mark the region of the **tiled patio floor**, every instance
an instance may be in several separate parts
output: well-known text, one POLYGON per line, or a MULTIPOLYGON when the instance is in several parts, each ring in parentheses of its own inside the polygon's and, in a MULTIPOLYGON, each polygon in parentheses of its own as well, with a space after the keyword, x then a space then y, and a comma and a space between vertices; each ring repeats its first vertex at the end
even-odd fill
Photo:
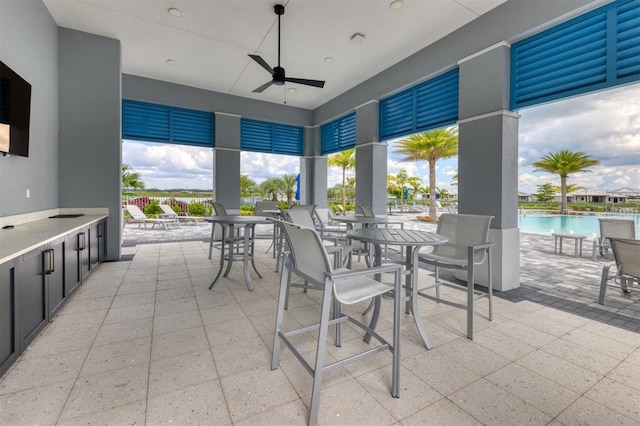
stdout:
MULTIPOLYGON (((0 381, 0 424, 97 424, 197 424, 306 424, 312 380, 286 348, 277 371, 269 368, 278 279, 271 254, 264 254, 270 241, 259 241, 257 265, 264 278, 254 278, 255 292, 247 292, 240 266, 234 266, 229 277, 221 279, 211 291, 207 289, 216 267, 207 257, 209 226, 184 227, 177 230, 128 230, 123 251, 125 261, 102 264, 0 381), (133 234, 155 234, 165 242, 132 245, 133 234)), ((385 353, 331 373, 323 388, 319 424, 369 424, 392 425, 429 424, 531 424, 574 425, 640 424, 637 395, 640 390, 640 335, 638 330, 638 291, 625 296, 612 287, 606 307, 594 304, 602 261, 591 262, 589 249, 582 259, 553 255, 552 237, 522 235, 522 288, 496 297, 494 322, 487 321, 486 303, 477 303, 475 340, 465 339, 465 312, 422 299, 420 305, 424 323, 435 347, 427 352, 420 343, 412 318, 403 314, 401 398, 390 397, 391 356, 385 353)), ((310 324, 318 312, 318 292, 293 291, 286 325, 310 324)), ((355 331, 347 331, 341 348, 330 347, 330 357, 338 357, 363 344, 355 331)), ((385 301, 380 332, 390 333, 390 303, 385 301)), ((303 342, 313 354, 313 337, 303 342)), ((408 220, 407 226, 430 226, 408 220)), ((359 313, 365 304, 347 309, 359 313)), ((429 280, 428 273, 421 273, 420 280, 429 280)))

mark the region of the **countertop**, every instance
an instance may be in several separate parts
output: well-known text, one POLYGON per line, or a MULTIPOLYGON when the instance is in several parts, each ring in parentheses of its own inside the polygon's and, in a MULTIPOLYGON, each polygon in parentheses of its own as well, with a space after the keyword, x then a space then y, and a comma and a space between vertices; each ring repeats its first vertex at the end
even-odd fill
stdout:
POLYGON ((85 214, 81 216, 73 218, 57 218, 55 219, 47 218, 16 225, 11 229, 0 229, 0 264, 13 259, 36 248, 72 232, 83 229, 109 216, 106 214, 85 214))

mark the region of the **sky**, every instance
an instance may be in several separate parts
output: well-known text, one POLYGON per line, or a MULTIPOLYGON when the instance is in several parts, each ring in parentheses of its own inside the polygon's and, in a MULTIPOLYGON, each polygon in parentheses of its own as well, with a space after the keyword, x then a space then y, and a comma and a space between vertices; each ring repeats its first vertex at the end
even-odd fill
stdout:
MULTIPOLYGON (((544 155, 564 149, 571 151, 581 151, 601 163, 588 171, 570 175, 568 182, 588 189, 608 190, 625 187, 640 188, 640 83, 519 110, 519 192, 535 193, 539 185, 547 183, 559 185, 559 177, 548 173, 534 171, 532 164, 544 155)), ((193 189, 212 189, 212 149, 125 140, 123 144, 123 163, 129 164, 135 172, 139 173, 147 188, 170 189, 184 188, 193 189)), ((300 160, 296 157, 244 152, 241 155, 241 172, 259 183, 270 177, 299 173, 300 160)), ((393 153, 393 141, 389 141, 387 174, 396 174, 403 168, 412 176, 423 178, 423 186, 428 184, 428 167, 426 162, 399 162, 400 156, 393 153)), ((451 179, 457 172, 457 156, 451 159, 438 161, 436 167, 436 186, 456 193, 456 187, 451 185, 451 179)), ((341 168, 328 168, 328 188, 341 183, 341 168)))

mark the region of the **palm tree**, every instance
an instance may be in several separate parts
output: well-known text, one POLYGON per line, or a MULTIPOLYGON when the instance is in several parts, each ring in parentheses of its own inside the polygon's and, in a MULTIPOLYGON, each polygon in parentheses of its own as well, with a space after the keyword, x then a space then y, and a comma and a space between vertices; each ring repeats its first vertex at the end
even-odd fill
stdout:
POLYGON ((409 176, 406 169, 401 169, 397 175, 388 175, 388 183, 391 188, 395 193, 399 193, 400 196, 401 212, 403 212, 404 202, 404 198, 405 188, 409 185, 414 188, 420 187, 421 179, 418 177, 409 176))
POLYGON ((280 185, 281 183, 280 189, 285 196, 286 196, 288 205, 290 206, 293 204, 293 200, 296 190, 297 182, 296 175, 291 175, 285 174, 280 180, 280 185))
POLYGON ((428 131, 413 135, 397 142, 397 148, 394 153, 401 154, 405 156, 401 161, 427 161, 429 165, 429 217, 432 222, 437 221, 436 211, 436 199, 435 195, 436 187, 436 162, 440 159, 445 159, 458 155, 458 135, 457 128, 453 127, 428 131))
POLYGON ((589 167, 600 164, 599 160, 593 160, 586 154, 582 152, 573 152, 566 150, 561 150, 555 153, 550 153, 542 157, 541 160, 533 163, 534 171, 545 171, 560 176, 561 200, 561 213, 567 212, 567 177, 571 174, 584 171, 590 173, 589 167))
POLYGON ((272 177, 267 179, 260 184, 258 188, 261 195, 264 199, 269 199, 273 201, 277 202, 280 189, 282 186, 280 178, 276 177, 272 177))
POLYGON ((130 171, 133 169, 127 164, 122 164, 122 184, 124 188, 128 188, 143 189, 145 188, 145 184, 141 179, 139 173, 130 171))
POLYGON ((344 214, 346 215, 346 172, 354 169, 356 164, 355 155, 355 149, 349 149, 333 155, 328 157, 328 165, 331 167, 337 167, 342 169, 342 185, 343 189, 342 196, 342 205, 344 214))

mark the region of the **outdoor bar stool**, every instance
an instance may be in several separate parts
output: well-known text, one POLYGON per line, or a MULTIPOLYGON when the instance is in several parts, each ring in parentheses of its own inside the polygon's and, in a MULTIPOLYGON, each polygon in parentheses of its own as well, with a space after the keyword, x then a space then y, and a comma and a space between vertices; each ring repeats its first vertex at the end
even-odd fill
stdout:
MULTIPOLYGON (((244 243, 244 237, 242 234, 242 228, 235 228, 235 235, 230 230, 234 227, 229 224, 228 232, 226 232, 227 236, 224 241, 221 241, 219 246, 215 244, 215 224, 212 225, 209 254, 209 260, 212 256, 212 250, 214 247, 221 248, 220 246, 224 244, 234 248, 235 253, 240 253, 240 251, 243 247, 244 243)), ((216 216, 230 216, 222 203, 212 202, 215 217, 216 216)))
POLYGON ((392 372, 392 397, 399 397, 400 351, 400 318, 402 293, 401 278, 401 267, 397 265, 390 265, 355 271, 344 268, 334 270, 321 239, 316 230, 285 222, 278 221, 282 231, 287 240, 289 249, 286 253, 281 277, 275 328, 271 369, 278 369, 281 343, 285 344, 313 377, 309 419, 309 425, 317 425, 323 374, 348 364, 387 350, 393 353, 392 372), (323 293, 320 319, 318 324, 298 329, 284 331, 283 325, 286 295, 292 278, 294 274, 305 280, 323 293), (394 290, 394 318, 393 345, 387 341, 377 333, 361 322, 341 312, 341 304, 354 304, 389 292, 394 290), (380 343, 362 352, 330 364, 326 365, 325 360, 329 326, 336 325, 336 346, 341 346, 340 333, 340 324, 348 321, 374 337, 380 343), (296 335, 317 332, 317 348, 314 364, 307 361, 294 345, 296 335), (394 275, 393 286, 377 281, 369 276, 390 273, 394 275))

